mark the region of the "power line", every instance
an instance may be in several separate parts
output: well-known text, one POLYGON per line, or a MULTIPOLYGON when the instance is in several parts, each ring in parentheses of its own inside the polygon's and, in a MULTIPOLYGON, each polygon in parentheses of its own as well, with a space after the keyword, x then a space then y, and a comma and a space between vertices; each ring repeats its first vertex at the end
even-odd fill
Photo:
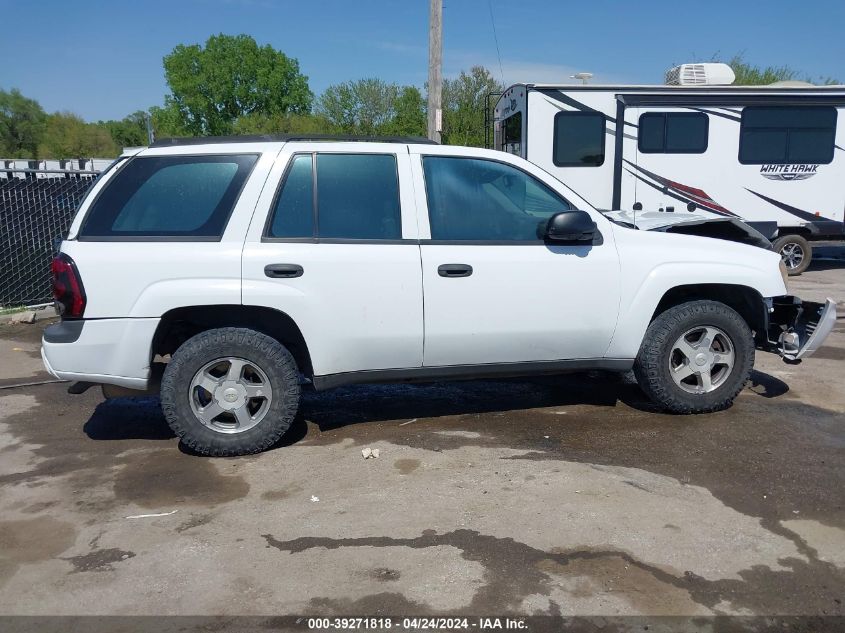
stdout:
POLYGON ((503 85, 504 83, 504 77, 500 51, 497 35, 494 16, 492 6, 492 0, 488 0, 488 6, 490 14, 494 38, 500 70, 500 76, 503 85))

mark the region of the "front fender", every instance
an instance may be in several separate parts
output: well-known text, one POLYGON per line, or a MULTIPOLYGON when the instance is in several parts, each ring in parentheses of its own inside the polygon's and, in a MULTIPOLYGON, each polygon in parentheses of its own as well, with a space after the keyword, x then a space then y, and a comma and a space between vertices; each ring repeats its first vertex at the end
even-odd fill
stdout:
POLYGON ((658 264, 637 278, 635 270, 627 269, 623 262, 623 292, 620 302, 620 317, 619 324, 605 356, 617 358, 632 358, 636 357, 647 329, 658 306, 665 295, 674 288, 681 286, 714 285, 750 288, 762 297, 771 297, 786 294, 786 288, 774 262, 775 274, 768 270, 753 265, 740 263, 721 263, 694 261, 678 261, 658 264))

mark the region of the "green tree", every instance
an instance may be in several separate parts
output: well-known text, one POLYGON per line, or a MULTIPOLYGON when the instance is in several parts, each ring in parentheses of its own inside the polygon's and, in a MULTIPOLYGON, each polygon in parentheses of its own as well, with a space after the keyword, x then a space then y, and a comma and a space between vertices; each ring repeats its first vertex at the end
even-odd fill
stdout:
POLYGON ((493 108, 488 97, 491 92, 502 92, 503 86, 495 80, 490 71, 481 66, 473 66, 468 73, 463 70, 457 78, 444 80, 442 93, 443 115, 443 123, 442 142, 449 144, 483 147, 485 138, 485 109, 493 108))
POLYGON ((313 97, 305 77, 300 71, 298 61, 267 45, 259 47, 253 38, 247 35, 232 36, 221 34, 209 38, 204 45, 178 45, 163 60, 166 80, 172 93, 166 101, 165 109, 174 108, 180 115, 182 128, 193 135, 217 135, 229 133, 238 118, 258 112, 268 115, 309 112, 313 97))
POLYGON ((115 120, 103 121, 98 122, 99 125, 107 129, 116 146, 120 148, 146 145, 148 142, 148 138, 146 121, 147 113, 141 111, 137 111, 132 114, 119 121, 115 120))
POLYGON ((396 115, 395 107, 400 94, 400 86, 375 78, 367 78, 362 80, 349 81, 328 87, 318 100, 317 113, 325 118, 342 133, 366 135, 374 135, 383 134, 396 115))
POLYGON ((46 114, 38 102, 23 96, 17 88, 10 91, 0 90, 0 156, 12 158, 38 158, 38 148, 43 136, 46 119, 46 114))
POLYGON ((427 132, 426 103, 419 89, 411 86, 407 86, 400 89, 399 94, 394 103, 394 115, 391 121, 384 126, 383 133, 388 135, 403 136, 416 136, 425 137, 427 132))
POLYGON ((323 116, 308 114, 288 114, 266 115, 262 113, 254 113, 239 118, 233 125, 233 133, 240 135, 261 134, 330 134, 338 132, 337 128, 323 116))
POLYGON ((75 114, 58 112, 48 116, 46 123, 43 140, 39 149, 39 156, 46 158, 61 159, 91 157, 113 157, 118 155, 120 150, 113 140, 107 128, 102 125, 87 123, 75 114))
POLYGON ((780 81, 786 81, 797 80, 799 76, 799 72, 787 66, 772 66, 764 67, 754 66, 745 61, 741 55, 735 55, 728 63, 734 72, 736 78, 734 82, 735 85, 766 85, 780 81))
POLYGON ((803 81, 820 85, 830 85, 839 83, 836 79, 829 77, 819 77, 815 79, 804 75, 799 71, 785 65, 781 66, 769 66, 765 67, 755 66, 745 61, 743 55, 737 54, 728 63, 736 77, 733 85, 767 85, 782 81, 803 81))
POLYGON ((173 137, 184 137, 192 135, 191 131, 185 125, 182 114, 170 96, 166 97, 164 106, 154 106, 149 109, 149 113, 154 134, 156 138, 173 137))

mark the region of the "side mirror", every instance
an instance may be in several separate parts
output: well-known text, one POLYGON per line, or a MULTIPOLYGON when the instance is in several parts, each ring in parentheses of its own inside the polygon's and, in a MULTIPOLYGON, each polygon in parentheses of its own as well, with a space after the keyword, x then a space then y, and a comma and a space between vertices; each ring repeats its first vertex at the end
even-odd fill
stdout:
POLYGON ((546 227, 545 236, 549 241, 577 243, 590 242, 594 239, 597 229, 596 225, 589 213, 579 210, 556 213, 549 219, 546 227))

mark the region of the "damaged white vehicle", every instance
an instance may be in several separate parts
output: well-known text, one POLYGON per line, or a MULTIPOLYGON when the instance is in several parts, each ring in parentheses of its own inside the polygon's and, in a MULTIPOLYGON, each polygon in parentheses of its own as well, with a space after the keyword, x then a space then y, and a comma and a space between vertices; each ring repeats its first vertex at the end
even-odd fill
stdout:
POLYGON ((666 410, 679 413, 711 412, 729 407, 750 377, 756 349, 778 352, 791 363, 805 358, 821 345, 836 319, 834 303, 809 303, 788 295, 779 256, 764 249, 688 235, 636 230, 610 220, 558 180, 525 159, 495 151, 395 139, 380 142, 292 137, 174 139, 126 154, 90 189, 52 266, 54 292, 63 320, 45 330, 41 351, 47 370, 57 377, 78 382, 73 390, 100 383, 107 395, 159 393, 166 421, 187 446, 204 455, 236 455, 264 450, 280 440, 296 416, 303 382, 321 390, 354 383, 439 380, 557 373, 590 369, 633 370, 645 394, 666 410))

